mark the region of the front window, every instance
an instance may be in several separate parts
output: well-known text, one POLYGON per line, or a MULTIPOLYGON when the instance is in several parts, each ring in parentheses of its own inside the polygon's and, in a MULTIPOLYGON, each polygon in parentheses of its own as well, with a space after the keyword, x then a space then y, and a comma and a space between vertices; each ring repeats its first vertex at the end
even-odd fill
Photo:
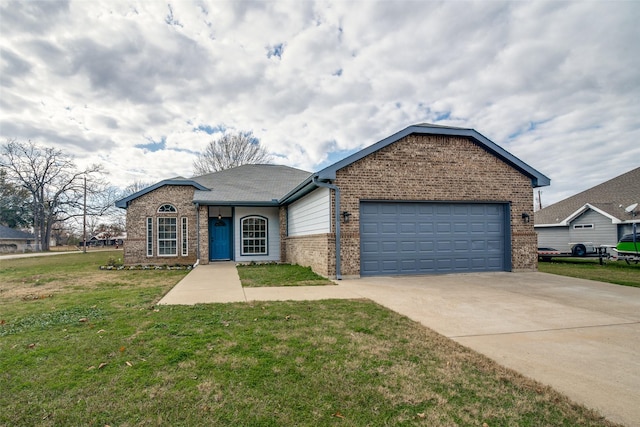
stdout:
POLYGON ((162 218, 158 218, 158 228, 157 232, 158 236, 158 256, 177 256, 177 218, 162 218))
POLYGON ((152 222, 153 222, 152 218, 148 217, 147 219, 146 236, 147 256, 149 257, 153 256, 153 235, 152 222))
POLYGON ((246 217, 241 220, 242 236, 242 255, 267 255, 267 219, 262 217, 254 216, 246 217))
POLYGON ((181 227, 182 227, 181 234, 182 238, 181 245, 181 252, 182 256, 187 256, 188 254, 188 218, 186 217, 182 217, 181 222, 182 220, 181 227))

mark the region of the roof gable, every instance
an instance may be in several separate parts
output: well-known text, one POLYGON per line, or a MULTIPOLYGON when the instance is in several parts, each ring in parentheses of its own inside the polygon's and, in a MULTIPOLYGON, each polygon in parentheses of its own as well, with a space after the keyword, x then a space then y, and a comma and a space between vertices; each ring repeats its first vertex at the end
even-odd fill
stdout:
POLYGON ((549 225, 567 225, 586 210, 591 209, 611 219, 613 224, 632 220, 631 216, 625 212, 625 208, 634 203, 640 202, 640 167, 605 182, 537 211, 535 215, 536 226, 549 225))
POLYGON ((367 147, 352 155, 325 168, 317 173, 319 180, 335 180, 337 171, 385 147, 394 143, 411 134, 428 135, 447 135, 468 138, 485 150, 504 161, 531 179, 532 187, 538 187, 550 185, 550 179, 522 161, 473 129, 442 126, 430 124, 416 124, 408 127, 382 140, 367 147))
POLYGON ((169 185, 180 186, 192 186, 199 190, 205 191, 208 189, 201 184, 193 180, 185 179, 181 177, 176 177, 178 178, 169 179, 161 181, 151 186, 145 188, 120 200, 116 201, 115 206, 121 208, 126 209, 131 201, 136 199, 157 189, 161 187, 169 185))

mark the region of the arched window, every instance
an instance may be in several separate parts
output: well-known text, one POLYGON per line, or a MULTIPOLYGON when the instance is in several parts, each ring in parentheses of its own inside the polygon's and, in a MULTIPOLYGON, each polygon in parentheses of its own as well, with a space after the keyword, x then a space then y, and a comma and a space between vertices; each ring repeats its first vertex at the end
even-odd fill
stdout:
MULTIPOLYGON (((158 246, 157 253, 158 256, 177 256, 178 252, 177 246, 178 238, 177 216, 162 216, 157 218, 157 242, 158 246)), ((163 204, 158 209, 158 213, 168 214, 177 213, 176 207, 171 204, 163 204)))
POLYGON ((268 252, 268 222, 266 218, 258 216, 249 216, 241 219, 242 239, 241 251, 242 255, 266 255, 268 252))
POLYGON ((177 212, 176 208, 172 205, 170 204, 162 204, 158 209, 158 213, 175 213, 177 212))

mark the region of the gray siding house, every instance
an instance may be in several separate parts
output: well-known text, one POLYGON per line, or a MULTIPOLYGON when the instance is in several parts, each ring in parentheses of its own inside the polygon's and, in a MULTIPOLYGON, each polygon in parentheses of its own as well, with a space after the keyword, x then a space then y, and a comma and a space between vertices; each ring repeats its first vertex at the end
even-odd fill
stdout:
POLYGON ((640 201, 640 167, 603 183, 542 209, 535 214, 535 229, 538 234, 538 248, 552 248, 562 251, 569 250, 569 243, 590 242, 596 245, 615 245, 624 234, 631 233, 633 223, 640 223, 640 216, 626 212, 625 208, 640 201))

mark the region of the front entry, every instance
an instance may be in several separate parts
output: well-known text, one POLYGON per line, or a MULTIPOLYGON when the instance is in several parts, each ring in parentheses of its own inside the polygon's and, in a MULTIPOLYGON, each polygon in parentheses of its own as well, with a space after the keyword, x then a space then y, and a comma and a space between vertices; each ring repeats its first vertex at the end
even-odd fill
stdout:
POLYGON ((220 260, 228 260, 232 259, 232 247, 231 240, 232 236, 231 223, 231 218, 209 218, 209 252, 211 261, 220 260))

